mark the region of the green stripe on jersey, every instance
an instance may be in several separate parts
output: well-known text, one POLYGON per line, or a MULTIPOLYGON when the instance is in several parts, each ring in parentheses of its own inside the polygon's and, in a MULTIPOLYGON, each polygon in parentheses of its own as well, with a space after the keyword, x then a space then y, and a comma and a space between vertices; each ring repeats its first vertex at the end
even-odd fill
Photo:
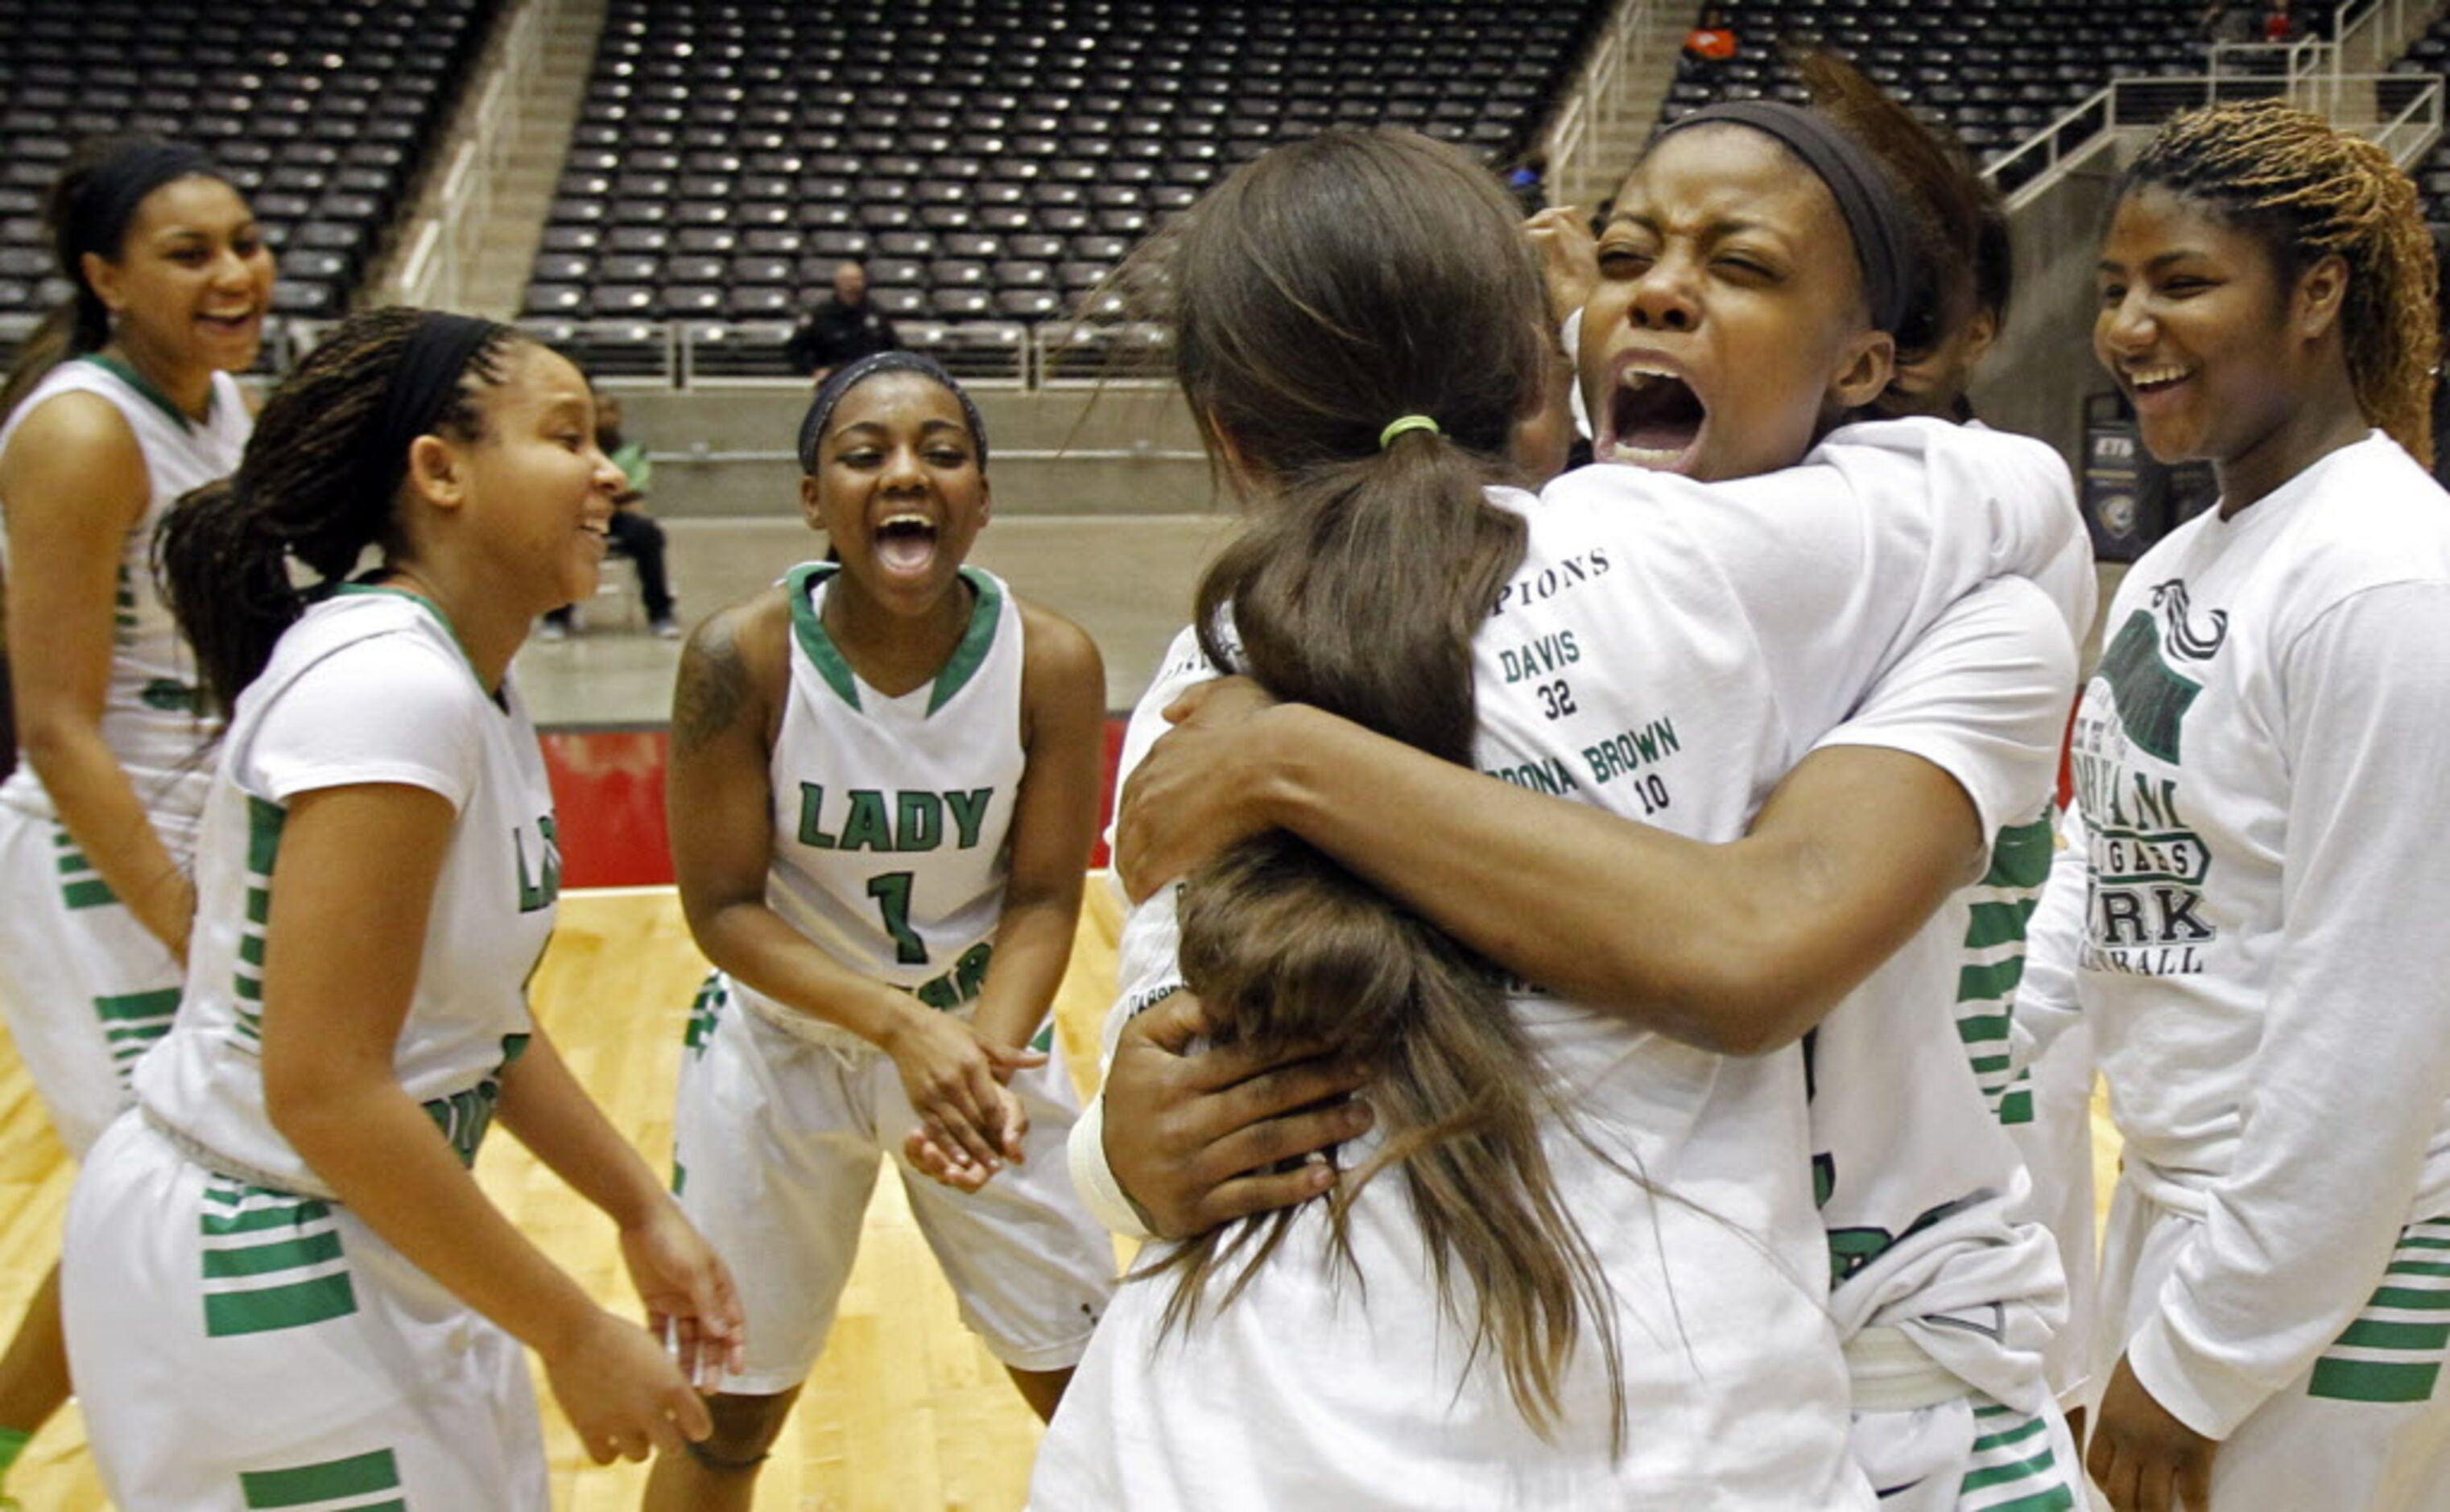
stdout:
POLYGON ((1957 994, 1959 1000, 1980 998, 2004 1000, 2010 997, 2020 980, 2025 963, 2022 956, 1987 965, 1968 965, 1961 969, 1957 994))
POLYGON ((2054 1456, 2046 1444, 2039 1453, 2028 1459, 1972 1471, 1967 1474, 1961 1485, 1961 1495, 1970 1493, 2009 1482, 2052 1471, 2055 1467, 2054 1456))
MULTIPOLYGON (((301 1508, 400 1490, 400 1478, 394 1451, 384 1448, 347 1458, 282 1469, 241 1472, 240 1480, 246 1506, 251 1509, 301 1508)), ((402 1506, 406 1503, 395 1501, 386 1505, 402 1506)))
MULTIPOLYGON (((784 579, 796 642, 826 685, 855 710, 862 707, 852 669, 824 625, 813 601, 813 586, 840 571, 837 564, 818 562, 792 567, 784 579)), ((993 646, 1003 596, 995 580, 977 568, 964 565, 959 574, 974 592, 973 611, 961 642, 933 680, 927 712, 931 715, 956 696, 972 679, 993 646)))
POLYGON ((2309 1397, 2379 1404, 2429 1402, 2437 1391, 2445 1356, 2450 1356, 2450 1253, 2444 1253, 2450 1238, 2439 1219, 2407 1227, 2370 1302, 2315 1363, 2306 1390, 2309 1397))
POLYGON ((242 1209, 225 1216, 208 1212, 202 1218, 201 1231, 206 1237, 224 1237, 235 1234, 253 1233, 282 1228, 302 1228, 329 1216, 329 1207, 319 1199, 296 1198, 287 1203, 242 1209))
POLYGON ((848 665, 823 624, 813 601, 813 586, 839 570, 834 563, 807 563, 793 568, 786 574, 785 585, 797 644, 828 687, 855 710, 861 708, 856 682, 848 665))
POLYGON ((1987 886, 2026 889, 2039 888, 2046 882, 2054 855, 2055 842, 2051 816, 2047 813, 2027 824, 2005 827, 1995 836, 1992 866, 1982 882, 1987 886))
POLYGON ((2038 904, 2038 897, 2029 897, 2013 901, 1985 901, 1973 904, 1965 945, 1968 951, 1992 949, 2006 944, 2022 942, 2026 938, 2029 921, 2038 904))
POLYGON ((2011 1036, 2011 1015, 2005 1011, 1988 1014, 1967 1015, 1957 1019, 1956 1026, 1961 1041, 1968 1046, 2007 1041, 2011 1036))
POLYGON ((175 987, 129 994, 101 997, 93 999, 97 1016, 105 1027, 105 1037, 115 1065, 122 1071, 169 1030, 179 1004, 182 990, 175 987))
POLYGON ((228 1337, 304 1327, 355 1312, 358 1303, 346 1270, 301 1276, 297 1273, 344 1259, 341 1242, 326 1202, 219 1176, 204 1188, 198 1228, 206 1243, 200 1259, 201 1277, 206 1284, 221 1283, 224 1289, 206 1291, 203 1298, 207 1337, 228 1337))
POLYGON ((2350 1324, 2338 1338, 2335 1346, 2402 1349, 2441 1349, 2450 1347, 2450 1323, 2419 1323, 2360 1318, 2350 1324))
POLYGON ((111 905, 117 902, 115 895, 63 826, 54 830, 54 844, 59 853, 55 860, 65 906, 70 910, 111 905))
POLYGON ((286 818, 284 807, 249 794, 246 801, 248 838, 247 842, 246 919, 238 944, 238 965, 231 978, 236 1004, 233 1027, 241 1037, 253 1041, 261 1038, 262 973, 266 948, 270 881, 286 818))
POLYGON ((2046 1432, 2046 1423, 2041 1419, 2033 1418, 2012 1427, 1978 1438, 1974 1443, 1973 1452, 1978 1454, 2025 1440, 2046 1432))
POLYGON ((207 1336, 226 1337, 302 1328, 356 1312, 358 1305, 349 1274, 341 1271, 283 1286, 250 1291, 207 1293, 204 1299, 207 1336))
POLYGON ((268 879, 271 875, 286 816, 285 810, 279 804, 249 795, 247 802, 248 834, 248 871, 268 879))
POLYGON ((206 1279, 250 1277, 313 1266, 341 1257, 341 1243, 336 1231, 326 1230, 296 1238, 241 1248, 204 1250, 204 1274, 206 1279))
POLYGON ((962 577, 973 588, 976 597, 971 619, 962 639, 943 669, 937 675, 927 709, 931 715, 956 696, 977 672, 992 646, 1001 612, 1001 593, 995 581, 979 570, 965 565, 960 570, 962 577))
POLYGON ((93 999, 98 1015, 107 1022, 128 1022, 163 1018, 174 1013, 179 1003, 182 989, 173 987, 129 994, 101 997, 93 999))
POLYGON ((2311 1397, 2379 1404, 2403 1404, 2430 1401, 2441 1371, 2440 1363, 2384 1362, 2325 1357, 2316 1362, 2306 1392, 2311 1397))

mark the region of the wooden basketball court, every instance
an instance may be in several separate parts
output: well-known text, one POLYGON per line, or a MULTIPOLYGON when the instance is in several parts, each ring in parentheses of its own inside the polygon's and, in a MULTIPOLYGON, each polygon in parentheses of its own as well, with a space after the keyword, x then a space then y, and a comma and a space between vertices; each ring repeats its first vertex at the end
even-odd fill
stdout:
MULTIPOLYGON (((759 1512, 1006 1512, 1021 1507, 1040 1429, 997 1362, 967 1330, 894 1181, 883 1180, 867 1215, 861 1252, 828 1347, 759 1483, 759 1512)), ((687 1006, 708 966, 690 940, 671 889, 566 894, 555 937, 534 985, 534 1008, 579 1076, 659 1170, 669 1167, 673 1095, 687 1006)), ((10 1215, 0 1237, 0 1324, 8 1328, 54 1254, 73 1173, 16 1057, 0 1029, 0 1209, 10 1215)), ((515 1221, 607 1304, 636 1316, 610 1225, 505 1135, 489 1140, 478 1172, 484 1186, 515 1221)), ((1111 1001, 1119 905, 1102 873, 1092 878, 1070 971, 1056 1004, 1060 1045, 1084 1092, 1095 1084, 1098 1030, 1111 1001)), ((92 1512, 108 1506, 86 1451, 82 1421, 72 1406, 35 1439, 10 1477, 9 1488, 29 1510, 92 1512)), ((635 1509, 645 1482, 645 1465, 594 1466, 585 1459, 538 1373, 556 1507, 577 1512, 635 1509)))
MULTIPOLYGON (((866 1218, 862 1249, 831 1341, 760 1482, 759 1512, 1011 1512, 1021 1506, 1040 1429, 995 1361, 960 1323, 952 1297, 910 1216, 898 1182, 881 1181, 866 1218)), ((670 887, 565 895, 558 930, 534 985, 535 1008, 583 1081, 658 1168, 669 1165, 672 1102, 686 1006, 705 972, 670 887)), ((11 1213, 0 1239, 0 1316, 11 1320, 54 1253, 72 1173, 16 1056, 0 1030, 0 1210, 11 1213)), ((489 1141, 478 1176, 510 1216, 603 1301, 634 1314, 610 1225, 505 1136, 489 1141)), ((1093 875, 1069 973, 1055 1005, 1060 1045, 1084 1095, 1096 1085, 1098 1032, 1111 1000, 1120 905, 1107 878, 1093 875)), ((82 1422, 72 1406, 33 1441, 9 1485, 29 1510, 93 1512, 107 1505, 86 1452, 82 1422)), ((646 1466, 589 1464, 538 1375, 556 1505, 568 1512, 625 1512, 637 1506, 646 1466)), ((2115 1136, 2097 1098, 2094 1115, 2096 1161, 2105 1198, 2115 1168, 2115 1136)))

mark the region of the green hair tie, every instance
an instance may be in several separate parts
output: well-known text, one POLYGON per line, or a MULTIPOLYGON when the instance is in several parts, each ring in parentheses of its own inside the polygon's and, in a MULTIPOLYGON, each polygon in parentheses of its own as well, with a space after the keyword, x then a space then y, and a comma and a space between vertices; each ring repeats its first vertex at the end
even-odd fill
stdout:
POLYGON ((1390 423, 1381 433, 1380 443, 1382 451, 1386 450, 1395 438, 1404 434, 1414 431, 1426 431, 1431 434, 1441 434, 1437 422, 1429 416, 1414 414, 1400 417, 1390 423))

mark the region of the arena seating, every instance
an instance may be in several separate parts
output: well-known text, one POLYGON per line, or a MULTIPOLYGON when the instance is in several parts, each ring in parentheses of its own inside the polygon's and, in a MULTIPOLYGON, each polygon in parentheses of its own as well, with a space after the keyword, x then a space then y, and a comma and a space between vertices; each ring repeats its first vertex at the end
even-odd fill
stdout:
POLYGON ((1742 0, 1721 8, 1740 45, 1737 56, 1716 64, 1684 57, 1662 111, 1664 119, 1676 119, 1716 100, 1771 98, 1801 102, 1806 96, 1779 54, 1779 42, 1825 46, 1847 55, 1888 92, 1935 120, 1952 126, 1976 156, 1993 156, 2012 148, 2116 77, 2201 73, 2208 51, 2196 30, 2202 0, 1961 0, 1943 8, 1895 5, 1892 0, 1742 0))
MULTIPOLYGON (((2426 204, 2427 219, 2435 226, 2437 244, 2450 245, 2450 137, 2434 145, 2426 158, 2412 167, 2426 204)), ((2404 55, 2393 66, 2393 72, 2411 75, 2411 85, 2421 88, 2422 80, 2438 81, 2450 74, 2450 14, 2444 14, 2409 46, 2404 55)), ((2397 108, 2401 103, 2386 90, 2382 103, 2386 108, 2397 108)))
POLYGON ((1503 7, 1413 0, 614 0, 522 312, 540 328, 568 335, 610 321, 723 321, 729 352, 772 351, 791 321, 824 295, 840 258, 866 258, 873 300, 917 341, 1021 341, 1027 326, 1072 313, 1138 239, 1238 162, 1335 122, 1399 122, 1464 145, 1496 163, 1523 151, 1607 7, 1602 0, 1526 0, 1503 7))
POLYGON ((81 138, 135 129, 202 145, 249 196, 281 258, 276 311, 316 317, 340 313, 378 250, 469 72, 494 10, 491 0, 387 0, 379 6, 301 6, 279 0, 219 0, 208 7, 157 6, 135 0, 0 0, 0 320, 17 327, 62 297, 39 221, 43 194, 81 138))

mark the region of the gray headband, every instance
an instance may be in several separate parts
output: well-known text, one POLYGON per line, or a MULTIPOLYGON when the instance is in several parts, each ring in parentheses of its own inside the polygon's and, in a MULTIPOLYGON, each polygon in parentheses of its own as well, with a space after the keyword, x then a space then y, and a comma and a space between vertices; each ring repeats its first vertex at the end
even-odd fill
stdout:
POLYGON ((798 438, 798 456, 805 474, 813 475, 820 470, 819 447, 840 399, 858 384, 881 373, 906 372, 918 374, 943 387, 957 399, 970 431, 982 473, 987 465, 987 436, 981 416, 967 394, 939 363, 922 355, 902 349, 872 354, 833 372, 817 391, 805 417, 798 438))
POLYGON ((1914 226, 1908 212, 1888 176, 1871 153, 1824 116, 1802 107, 1773 101, 1740 101, 1712 105, 1661 128, 1653 143, 1683 128, 1713 124, 1733 124, 1750 127, 1772 137, 1806 165, 1828 187, 1852 236, 1874 328, 1895 335, 1907 317, 1911 294, 1917 281, 1914 226))

